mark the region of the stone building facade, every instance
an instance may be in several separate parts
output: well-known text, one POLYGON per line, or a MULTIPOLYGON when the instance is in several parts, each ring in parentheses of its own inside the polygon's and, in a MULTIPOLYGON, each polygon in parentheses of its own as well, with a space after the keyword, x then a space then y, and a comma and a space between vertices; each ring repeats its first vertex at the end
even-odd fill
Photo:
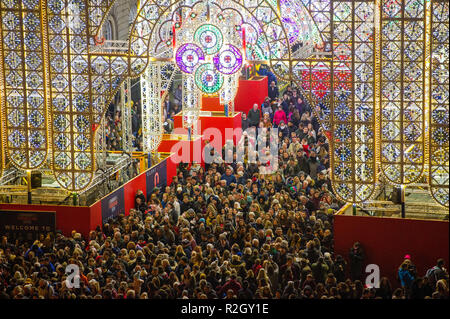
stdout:
POLYGON ((127 41, 129 37, 130 27, 134 20, 137 14, 137 6, 138 0, 116 0, 108 15, 108 17, 104 24, 103 29, 103 36, 108 40, 114 40, 127 41))

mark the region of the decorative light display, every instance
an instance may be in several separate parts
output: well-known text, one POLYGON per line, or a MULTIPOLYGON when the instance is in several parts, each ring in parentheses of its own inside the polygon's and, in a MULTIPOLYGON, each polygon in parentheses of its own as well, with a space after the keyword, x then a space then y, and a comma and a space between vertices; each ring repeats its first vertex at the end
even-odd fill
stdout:
MULTIPOLYGON (((295 47, 296 44, 300 44, 305 46, 309 45, 318 46, 323 46, 323 40, 316 21, 314 21, 304 4, 300 1, 294 0, 280 0, 279 2, 282 19, 283 24, 288 34, 289 40, 291 47, 295 47)), ((294 49, 293 52, 295 55, 294 49)))
POLYGON ((201 93, 196 89, 196 85, 194 77, 188 74, 182 74, 183 90, 183 127, 188 128, 195 129, 195 125, 199 115, 200 109, 198 106, 198 102, 202 99, 198 97, 201 93))
POLYGON ((234 113, 234 101, 239 85, 239 78, 238 74, 233 74, 235 75, 225 77, 223 87, 219 94, 220 102, 221 104, 225 106, 225 114, 230 114, 234 113))
POLYGON ((369 199, 374 192, 376 184, 375 175, 377 171, 375 156, 375 142, 374 138, 375 126, 375 120, 374 79, 373 75, 374 65, 374 39, 375 5, 374 1, 349 2, 339 1, 333 1, 332 11, 333 17, 331 27, 333 31, 331 35, 334 49, 330 66, 330 74, 326 71, 313 73, 311 78, 333 83, 330 98, 330 127, 334 141, 330 146, 331 160, 333 169, 331 174, 335 189, 342 199, 352 202, 361 202, 369 199), (354 51, 353 55, 348 53, 354 51))
POLYGON ((4 115, 6 143, 2 143, 9 158, 19 168, 29 170, 36 169, 43 165, 48 155, 49 143, 47 139, 48 119, 45 88, 46 82, 43 58, 45 42, 43 38, 44 30, 40 22, 43 14, 39 2, 35 1, 22 2, 10 1, 1 1, 0 6, 2 13, 2 27, 1 25, 3 43, 2 48, 3 70, 4 76, 3 80, 2 97, 4 115))
MULTIPOLYGON (((176 51, 175 58, 176 63, 180 70, 188 75, 192 75, 194 79, 184 76, 184 86, 192 89, 192 81, 194 81, 196 88, 206 94, 219 94, 227 115, 235 109, 231 102, 238 90, 228 87, 232 84, 238 86, 233 75, 239 72, 243 65, 244 58, 241 52, 234 43, 241 45, 241 24, 243 19, 241 14, 233 8, 222 9, 216 4, 207 8, 200 3, 192 5, 191 10, 185 12, 185 17, 181 19, 184 23, 178 23, 178 31, 172 32, 178 39, 172 41, 181 44, 176 51), (208 12, 209 18, 197 12, 208 12), (193 43, 184 43, 185 41, 192 39, 193 43), (235 42, 223 44, 229 39, 235 42)), ((198 104, 202 99, 192 98, 192 95, 187 93, 183 105, 183 122, 185 127, 194 127, 191 123, 196 123, 196 115, 200 110, 199 105, 192 104, 195 100, 198 104)), ((163 27, 168 22, 162 22, 159 32, 164 34, 163 27)), ((160 44, 164 41, 160 36, 160 44)))
MULTIPOLYGON (((171 47, 166 45, 167 41, 173 42, 170 36, 174 21, 181 22, 181 27, 176 31, 177 43, 181 40, 192 42, 192 36, 202 25, 215 25, 221 32, 228 27, 233 27, 236 31, 242 27, 248 28, 248 25, 252 25, 253 29, 248 31, 250 48, 247 57, 256 57, 255 51, 263 59, 269 59, 269 63, 280 65, 274 68, 274 72, 281 77, 278 69, 286 73, 290 70, 285 68, 286 61, 279 61, 285 56, 289 56, 289 45, 284 27, 276 8, 269 1, 247 0, 217 2, 209 2, 210 15, 206 14, 206 1, 183 1, 163 2, 156 5, 154 0, 142 1, 136 22, 132 25, 130 44, 131 57, 129 62, 133 63, 132 70, 133 76, 139 76, 146 67, 146 60, 150 56, 169 58, 174 56, 171 47), (239 25, 231 24, 227 16, 239 17, 239 25), (182 12, 183 17, 181 19, 171 12, 182 12), (164 13, 159 18, 155 12, 164 13), (183 10, 171 10, 178 7, 183 10)), ((305 10, 306 14, 304 19, 308 19, 313 24, 312 20, 305 10)), ((206 39, 206 34, 212 35, 207 31, 202 39, 206 39)), ((197 45, 202 46, 197 40, 197 45)))
POLYGON ((208 94, 212 94, 218 92, 221 88, 223 84, 223 77, 215 68, 213 64, 207 63, 201 65, 196 69, 195 74, 195 83, 200 90, 208 94))
POLYGON ((243 57, 240 51, 233 45, 228 44, 223 47, 221 51, 214 56, 213 61, 215 68, 221 73, 227 75, 235 74, 242 68, 243 62, 243 57))
POLYGON ((179 0, 143 0, 131 29, 128 51, 107 53, 101 52, 95 39, 114 0, 37 0, 33 1, 1 0, 0 5, 1 21, 1 125, 0 171, 7 159, 20 169, 36 170, 49 159, 57 181, 65 190, 78 191, 88 187, 95 170, 95 134, 108 104, 126 77, 144 76, 143 80, 158 82, 154 85, 147 83, 143 85, 146 99, 144 132, 149 141, 145 147, 149 152, 157 147, 161 132, 160 119, 161 106, 157 97, 173 77, 176 67, 183 71, 183 123, 191 128, 199 115, 200 93, 218 93, 222 103, 231 107, 237 81, 237 74, 245 60, 266 60, 279 80, 297 82, 312 105, 322 127, 330 133, 330 154, 332 182, 336 195, 348 202, 356 203, 370 200, 382 178, 396 186, 427 182, 436 201, 447 207, 449 202, 449 113, 448 90, 449 4, 444 0, 279 0, 238 0, 215 2, 179 0), (315 47, 322 55, 302 56, 305 47, 315 47))
MULTIPOLYGON (((441 54, 448 49, 448 3, 444 1, 400 1, 328 1, 332 8, 331 12, 330 35, 332 50, 331 62, 326 58, 293 60, 293 76, 313 103, 322 126, 331 133, 330 145, 333 187, 339 197, 349 202, 363 202, 374 196, 376 186, 382 179, 396 185, 405 185, 424 182, 424 172, 428 171, 428 181, 432 195, 440 205, 448 206, 448 99, 441 97, 448 96, 448 72, 439 71, 448 68, 448 53, 441 54), (350 137, 347 133, 348 125, 353 128, 350 137), (433 90, 437 92, 437 99, 433 99, 433 90), (437 58, 425 58, 430 54, 437 58)), ((307 1, 310 7, 318 7, 318 1, 307 1)))
POLYGON ((143 147, 144 152, 156 151, 162 140, 162 135, 164 131, 162 118, 163 116, 162 112, 161 85, 161 76, 162 72, 161 67, 161 62, 153 62, 148 65, 145 73, 141 78, 141 85, 142 115, 142 125, 143 147))
POLYGON ((427 120, 429 124, 429 136, 427 140, 430 149, 427 163, 429 167, 428 172, 428 181, 430 185, 430 193, 437 202, 445 206, 449 207, 449 96, 449 5, 448 1, 442 0, 431 2, 431 13, 430 18, 431 36, 429 40, 429 51, 431 55, 431 64, 429 70, 430 87, 425 88, 429 90, 430 106, 427 120))
POLYGON ((425 78, 423 73, 425 69, 425 25, 426 13, 425 1, 417 1, 413 2, 384 0, 382 4, 382 11, 380 19, 381 64, 383 68, 381 73, 380 94, 382 115, 380 119, 381 165, 381 170, 387 180, 395 184, 410 184, 419 180, 423 173, 425 161, 425 111, 425 78), (409 156, 412 151, 416 156, 409 156))
MULTIPOLYGON (((331 9, 332 3, 333 0, 301 0, 301 3, 305 6, 307 13, 311 16, 317 27, 324 44, 331 44, 331 22, 333 17, 331 9)), ((295 2, 295 0, 291 0, 295 2)))
POLYGON ((296 43, 299 38, 300 33, 297 25, 292 19, 288 17, 283 17, 282 20, 287 29, 289 41, 291 44, 296 43))
POLYGON ((132 86, 130 78, 127 78, 121 87, 120 95, 122 108, 121 109, 121 117, 122 115, 121 124, 122 137, 121 141, 122 145, 122 150, 128 153, 132 153, 132 147, 133 143, 132 134, 132 109, 134 102, 132 101, 131 94, 132 86))
POLYGON ((220 30, 217 26, 210 24, 204 24, 197 29, 194 35, 194 40, 203 48, 204 52, 208 55, 212 55, 218 52, 221 48, 223 44, 223 36, 220 30))
POLYGON ((50 158, 55 178, 63 188, 73 191, 78 191, 87 187, 92 179, 94 172, 94 128, 98 126, 104 111, 105 99, 120 87, 117 79, 128 69, 120 56, 111 57, 91 54, 89 46, 94 44, 94 35, 98 34, 102 21, 113 1, 94 0, 88 1, 64 1, 60 0, 38 1, 0 1, 2 46, 1 55, 3 60, 1 71, 4 78, 1 97, 2 107, 2 118, 5 122, 2 147, 12 164, 21 169, 31 170, 40 168, 50 158))
MULTIPOLYGON (((125 60, 119 56, 113 57, 91 54, 89 47, 94 41, 94 37, 98 32, 104 15, 113 1, 64 1, 50 0, 48 4, 46 15, 48 23, 48 31, 47 38, 49 46, 48 57, 44 55, 44 59, 49 63, 49 76, 50 88, 48 95, 51 104, 52 114, 51 118, 53 122, 51 135, 54 141, 58 138, 66 142, 62 144, 53 142, 52 162, 54 174, 57 181, 64 188, 75 191, 84 189, 89 185, 93 177, 95 169, 94 150, 94 127, 99 125, 103 115, 107 99, 120 88, 118 80, 126 71, 125 60)), ((45 1, 40 1, 43 7, 45 1)))
MULTIPOLYGON (((214 94, 221 90, 224 80, 224 75, 229 76, 238 72, 243 67, 243 58, 241 52, 233 44, 227 44, 223 45, 224 39, 223 34, 217 26, 210 24, 204 24, 197 28, 194 34, 194 41, 199 44, 187 43, 182 44, 177 50, 175 57, 176 62, 181 71, 190 74, 195 73, 195 83, 198 89, 207 94, 214 94), (213 56, 211 62, 207 62, 207 56, 213 56)), ((224 16, 220 14, 218 17, 219 21, 224 21, 224 16)), ((211 57, 208 57, 208 61, 211 61, 211 57)))
POLYGON ((177 65, 183 72, 191 74, 197 66, 205 61, 205 56, 203 50, 198 46, 194 44, 190 43, 186 43, 179 47, 176 53, 175 58, 177 65))

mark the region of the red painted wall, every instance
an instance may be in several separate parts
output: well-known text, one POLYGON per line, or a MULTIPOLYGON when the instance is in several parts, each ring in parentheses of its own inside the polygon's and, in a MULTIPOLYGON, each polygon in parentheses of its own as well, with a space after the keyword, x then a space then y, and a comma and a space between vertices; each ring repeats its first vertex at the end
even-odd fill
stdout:
POLYGON ((90 228, 91 230, 95 229, 98 226, 102 227, 102 213, 101 200, 90 206, 90 221, 91 219, 90 228))
MULTIPOLYGON (((241 128, 242 123, 241 122, 242 117, 241 113, 236 113, 233 117, 217 116, 200 116, 198 123, 198 134, 203 135, 205 131, 210 128, 217 128, 221 132, 222 136, 222 146, 225 142, 225 132, 226 128, 241 128)), ((174 116, 174 127, 178 128, 182 127, 182 117, 181 113, 174 116)), ((163 149, 160 145, 159 152, 168 152, 171 150, 164 147, 163 149)), ((214 140, 211 136, 211 142, 214 140)))
MULTIPOLYGON (((243 114, 239 113, 234 117, 233 122, 233 127, 236 128, 242 128, 242 115, 243 114)), ((240 134, 239 134, 233 138, 233 141, 235 145, 236 145, 239 140, 241 139, 242 135, 242 131, 240 131, 240 134)))
MULTIPOLYGON (((56 212, 56 230, 61 230, 64 235, 70 236, 73 229, 80 233, 84 238, 88 237, 90 231, 102 225, 102 220, 101 199, 90 207, 78 206, 65 206, 43 205, 30 205, 8 204, 0 204, 0 210, 35 211, 43 211, 56 212)), ((146 171, 140 175, 127 183, 123 186, 124 190, 124 197, 125 212, 128 214, 131 208, 134 208, 134 199, 137 189, 142 189, 146 194, 146 171)), ((167 157, 167 181, 170 186, 173 176, 176 175, 176 164, 171 161, 171 157, 167 157)), ((200 137, 197 141, 201 142, 200 137)))
POLYGON ((174 139, 170 140, 163 140, 158 148, 158 152, 163 153, 171 153, 178 154, 178 156, 185 158, 190 164, 194 161, 198 162, 203 165, 203 159, 201 156, 201 152, 203 149, 205 144, 202 138, 198 137, 194 140, 189 141, 185 140, 178 140, 174 139), (187 152, 184 155, 183 152, 187 152))
MULTIPOLYGON (((230 129, 241 128, 241 114, 237 113, 232 117, 199 117, 200 124, 199 129, 201 126, 201 135, 203 135, 208 128, 215 128, 221 132, 222 138, 221 144, 224 145, 226 137, 226 128, 230 129)), ((213 140, 211 137, 211 143, 213 140)), ((199 132, 200 135, 200 129, 199 132)))
MULTIPOLYGON (((237 94, 235 98, 235 112, 244 112, 247 114, 252 107, 254 103, 258 103, 259 107, 263 103, 265 99, 268 95, 268 77, 261 77, 260 79, 254 80, 239 80, 239 86, 237 94)), ((202 111, 220 112, 224 112, 224 106, 220 104, 220 100, 219 97, 209 96, 204 96, 202 99, 202 111)))
POLYGON ((220 99, 219 97, 209 96, 203 96, 202 99, 202 111, 219 112, 224 112, 224 106, 220 104, 220 99))
MULTIPOLYGON (((31 205, 9 204, 0 204, 0 210, 36 211, 43 211, 56 212, 56 230, 61 230, 66 235, 70 235, 73 229, 80 233, 85 237, 87 237, 90 230, 95 229, 96 225, 91 224, 97 220, 97 215, 92 216, 90 207, 55 206, 51 205, 31 205)), ((100 224, 101 222, 101 209, 100 211, 100 224)))
POLYGON ((406 254, 411 255, 412 262, 416 265, 419 276, 423 276, 429 268, 435 265, 437 258, 444 258, 448 267, 449 260, 449 223, 442 221, 386 218, 337 215, 334 223, 335 253, 343 256, 349 263, 348 254, 354 242, 359 241, 364 249, 366 257, 365 264, 377 264, 380 268, 380 276, 387 276, 393 285, 397 286, 396 273, 406 254))
POLYGON ((177 172, 177 164, 171 159, 175 156, 172 154, 171 156, 167 158, 167 185, 169 185, 172 183, 173 177, 174 176, 176 176, 177 172))
POLYGON ((235 112, 244 112, 248 115, 248 112, 252 107, 255 102, 260 106, 268 95, 268 77, 264 77, 259 80, 239 80, 239 88, 235 100, 235 112))
POLYGON ((131 208, 134 208, 134 203, 136 192, 139 189, 143 191, 145 195, 146 193, 146 173, 144 173, 131 180, 126 184, 124 186, 124 201, 125 211, 126 215, 128 215, 131 208))

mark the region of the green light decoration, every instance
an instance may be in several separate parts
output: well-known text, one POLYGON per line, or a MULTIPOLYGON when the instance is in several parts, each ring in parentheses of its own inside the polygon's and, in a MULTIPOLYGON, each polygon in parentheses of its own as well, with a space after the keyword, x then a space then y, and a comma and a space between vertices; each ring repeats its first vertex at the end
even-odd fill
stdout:
POLYGON ((203 92, 207 94, 213 94, 217 92, 222 88, 224 81, 223 76, 215 69, 214 65, 210 63, 206 63, 199 66, 195 72, 195 82, 198 88, 203 92))
POLYGON ((223 36, 219 28, 214 25, 210 24, 204 24, 199 27, 196 31, 194 35, 194 39, 204 50, 207 55, 212 55, 217 53, 221 48, 223 44, 223 36))

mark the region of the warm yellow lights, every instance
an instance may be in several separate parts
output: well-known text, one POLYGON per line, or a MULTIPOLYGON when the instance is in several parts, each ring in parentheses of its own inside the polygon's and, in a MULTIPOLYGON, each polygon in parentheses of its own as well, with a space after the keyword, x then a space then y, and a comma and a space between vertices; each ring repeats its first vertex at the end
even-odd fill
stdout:
MULTIPOLYGON (((339 198, 352 203, 364 202, 375 196, 379 183, 386 182, 397 186, 418 183, 426 171, 431 194, 438 203, 448 207, 449 190, 448 71, 449 25, 448 2, 444 0, 418 1, 363 0, 359 1, 329 0, 327 8, 317 6, 314 0, 304 7, 305 21, 317 25, 308 29, 320 30, 320 38, 329 45, 328 54, 300 57, 289 41, 296 36, 289 27, 283 7, 289 2, 268 0, 260 1, 229 0, 213 4, 251 21, 258 20, 260 24, 252 43, 247 29, 248 43, 255 44, 250 55, 244 54, 244 66, 266 62, 280 81, 296 82, 310 101, 324 129, 331 133, 330 148, 333 188, 339 198)), ((18 168, 32 170, 50 162, 55 178, 63 188, 76 192, 88 187, 95 171, 95 130, 100 125, 105 109, 126 79, 140 77, 151 65, 169 69, 161 72, 162 78, 152 73, 149 80, 158 82, 151 98, 156 98, 165 85, 173 80, 173 46, 160 37, 163 21, 171 21, 174 10, 186 2, 176 0, 163 2, 155 0, 139 0, 137 17, 132 25, 128 50, 104 53, 94 40, 115 0, 51 1, 36 1, 0 2, 1 26, 0 98, 1 102, 0 123, 0 175, 7 157, 18 168)), ((198 95, 185 93, 187 109, 183 118, 186 126, 192 127, 192 121, 198 114, 201 99, 198 95)), ((229 103, 237 90, 236 80, 232 78, 220 98, 225 103, 229 103)), ((194 23, 181 26, 178 36, 192 37, 194 23)), ((161 133, 161 127, 155 122, 144 130, 149 136, 161 133)), ((189 13, 194 20, 197 9, 205 5, 200 1, 189 5, 189 13)), ((195 83, 185 80, 185 89, 195 89, 195 83)), ((149 150, 154 150, 158 143, 155 139, 149 150)))

